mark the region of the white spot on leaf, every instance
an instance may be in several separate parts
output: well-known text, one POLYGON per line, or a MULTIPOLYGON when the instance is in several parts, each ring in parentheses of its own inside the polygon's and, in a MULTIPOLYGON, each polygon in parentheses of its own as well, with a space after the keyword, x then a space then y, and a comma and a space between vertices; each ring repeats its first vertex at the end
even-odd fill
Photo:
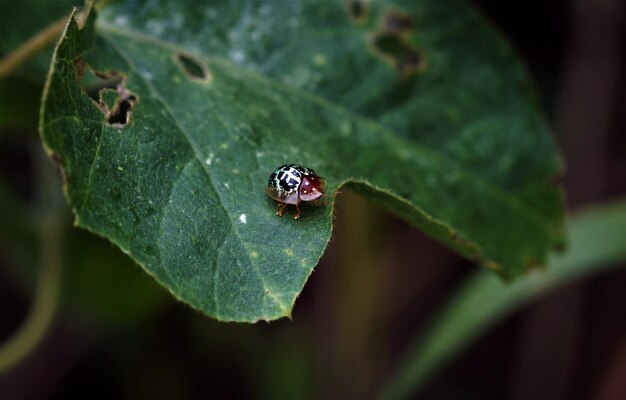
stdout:
POLYGON ((146 26, 147 30, 151 32, 154 36, 160 36, 164 31, 166 27, 164 23, 162 21, 158 20, 150 20, 146 22, 146 26))
POLYGON ((239 217, 239 221, 244 224, 248 223, 247 222, 247 218, 245 214, 241 214, 239 217))
POLYGON ((242 51, 238 49, 230 52, 230 57, 236 62, 242 62, 246 57, 243 51, 242 51))
POLYGON ((182 28, 182 27, 184 23, 184 18, 182 14, 176 13, 170 17, 170 20, 173 28, 178 29, 182 28))
POLYGON ((265 3, 260 7, 259 11, 260 15, 265 16, 267 16, 271 14, 272 12, 272 8, 270 4, 266 3, 265 3))
POLYGON ((213 153, 209 153, 209 154, 206 160, 205 161, 206 164, 210 166, 212 163, 214 155, 213 153))
POLYGON ((114 23, 117 25, 122 26, 128 25, 128 17, 123 15, 119 15, 114 19, 114 23))
POLYGON ((316 65, 320 66, 325 65, 327 60, 325 55, 323 54, 316 54, 313 59, 313 61, 316 65))

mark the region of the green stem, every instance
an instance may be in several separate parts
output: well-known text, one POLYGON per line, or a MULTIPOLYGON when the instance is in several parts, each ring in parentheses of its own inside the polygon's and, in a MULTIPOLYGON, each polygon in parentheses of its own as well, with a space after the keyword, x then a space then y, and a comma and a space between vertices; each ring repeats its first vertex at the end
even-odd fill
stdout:
MULTIPOLYGON (((49 25, 34 35, 0 60, 0 79, 12 74, 27 61, 57 40, 61 35, 68 21, 68 17, 63 17, 49 25)), ((80 29, 84 24, 84 15, 87 15, 88 13, 79 12, 75 18, 80 29)))
MULTIPOLYGON (((56 309, 61 281, 63 257, 63 240, 65 216, 59 194, 59 183, 48 159, 41 159, 46 156, 41 154, 39 161, 41 167, 40 186, 42 194, 41 204, 44 210, 39 226, 39 275, 32 307, 22 326, 4 343, 0 347, 0 374, 4 373, 24 359, 36 348, 50 327, 56 309)), ((38 154, 42 152, 38 145, 38 154)))
POLYGON ((36 34, 0 60, 0 78, 10 75, 15 71, 23 64, 35 55, 40 51, 48 46, 58 38, 64 29, 67 19, 64 17, 51 24, 36 34))
POLYGON ((41 251, 40 256, 40 271, 33 304, 30 312, 26 320, 19 330, 0 347, 0 374, 8 370, 29 354, 41 340, 49 327, 56 307, 60 285, 62 260, 60 222, 56 216, 50 216, 42 222, 40 238, 41 251))
POLYGON ((567 251, 551 256, 546 271, 536 271, 508 286, 490 273, 481 272, 472 277, 450 300, 419 338, 409 346, 406 357, 391 380, 383 389, 381 398, 388 399, 412 398, 423 386, 433 374, 456 356, 475 339, 498 321, 546 292, 575 279, 606 271, 609 267, 618 266, 620 261, 626 260, 626 200, 619 203, 601 206, 575 216, 569 219, 567 225, 569 244, 567 251))

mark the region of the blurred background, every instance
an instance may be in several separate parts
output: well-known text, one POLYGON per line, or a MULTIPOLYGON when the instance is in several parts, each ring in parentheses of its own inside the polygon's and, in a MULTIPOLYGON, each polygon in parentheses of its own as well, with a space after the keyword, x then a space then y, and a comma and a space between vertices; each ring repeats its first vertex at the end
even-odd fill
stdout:
MULTIPOLYGON (((0 344, 10 337, 26 319, 33 299, 37 265, 41 256, 62 259, 63 270, 59 304, 50 328, 36 350, 20 364, 0 375, 0 399, 128 398, 302 398, 372 398, 390 378, 404 359, 408 347, 477 268, 400 221, 347 192, 339 196, 334 239, 295 305, 293 319, 249 325, 216 322, 177 302, 109 242, 70 226, 72 219, 59 194, 59 178, 42 152, 35 125, 16 123, 19 128, 2 128, 0 142, 0 344), (41 223, 36 235, 24 224, 41 223)), ((568 167, 563 179, 569 212, 626 197, 626 7, 623 0, 531 0, 521 1, 473 0, 483 13, 504 33, 528 64, 568 167)), ((607 271, 557 288, 497 323, 455 356, 421 386, 420 399, 626 399, 626 263, 607 271)), ((37 112, 38 86, 20 82, 23 98, 14 101, 37 112)), ((6 115, 12 104, 2 104, 6 115)))

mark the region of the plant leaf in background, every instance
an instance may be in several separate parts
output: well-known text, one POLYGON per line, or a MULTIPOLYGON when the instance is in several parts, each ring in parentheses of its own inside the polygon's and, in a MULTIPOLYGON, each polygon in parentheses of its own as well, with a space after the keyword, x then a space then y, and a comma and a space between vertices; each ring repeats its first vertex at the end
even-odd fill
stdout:
POLYGON ((439 369, 483 333, 501 319, 519 309, 531 301, 552 290, 573 280, 600 273, 626 260, 626 201, 591 208, 570 218, 566 226, 569 246, 567 251, 550 257, 548 270, 535 272, 508 286, 489 274, 478 273, 458 290, 417 342, 411 346, 404 361, 383 392, 381 397, 391 399, 412 398, 439 369))
POLYGON ((512 53, 486 24, 461 2, 426 1, 414 4, 374 3, 365 8, 339 2, 277 2, 203 3, 131 1, 106 7, 96 26, 93 12, 81 31, 72 20, 56 50, 45 93, 40 130, 48 152, 62 165, 66 178, 66 195, 76 214, 76 224, 110 239, 180 299, 218 319, 240 321, 270 320, 289 315, 295 300, 331 237, 333 198, 343 184, 370 197, 456 251, 513 279, 544 260, 546 252, 560 241, 559 230, 562 211, 559 195, 551 182, 560 165, 544 121, 528 91, 528 79, 512 53), (272 169, 289 161, 312 167, 328 180, 327 204, 320 208, 304 206, 302 220, 274 216, 275 204, 264 195, 264 188, 272 169))

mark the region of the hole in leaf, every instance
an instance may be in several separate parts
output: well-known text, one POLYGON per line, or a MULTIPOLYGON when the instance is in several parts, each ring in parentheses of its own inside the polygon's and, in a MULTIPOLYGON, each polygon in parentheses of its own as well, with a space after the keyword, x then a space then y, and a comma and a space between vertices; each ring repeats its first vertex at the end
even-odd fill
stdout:
POLYGON ((392 63, 401 78, 406 78, 411 76, 426 69, 426 60, 422 53, 410 44, 407 39, 406 34, 415 27, 414 19, 404 13, 392 10, 384 14, 379 21, 380 31, 374 35, 372 44, 378 55, 392 63))
POLYGON ((375 36, 373 43, 375 48, 386 58, 392 61, 398 73, 402 77, 408 77, 416 73, 425 69, 426 63, 420 52, 408 44, 400 37, 394 34, 383 33, 375 36))
POLYGON ((77 79, 83 91, 96 102, 100 102, 100 94, 103 89, 112 89, 116 90, 119 85, 123 83, 124 77, 115 71, 103 72, 95 71, 88 66, 83 58, 77 58, 74 63, 77 79))
POLYGON ((93 69, 81 58, 78 58, 73 62, 76 69, 76 75, 83 92, 89 96, 103 112, 107 124, 120 128, 127 126, 130 121, 132 114, 133 107, 139 100, 137 96, 126 88, 127 77, 116 71, 101 72, 93 69))
POLYGON ((130 95, 128 98, 117 102, 115 107, 107 114, 107 123, 114 126, 123 127, 127 125, 130 121, 133 106, 137 99, 134 95, 130 95))
POLYGON ((361 24, 365 23, 367 19, 368 6, 366 0, 348 0, 347 3, 348 14, 353 21, 357 23, 361 24))
POLYGON ((175 60, 182 71, 189 79, 199 82, 203 83, 207 83, 211 81, 212 77, 208 67, 205 63, 190 55, 181 53, 177 53, 175 56, 175 60))

